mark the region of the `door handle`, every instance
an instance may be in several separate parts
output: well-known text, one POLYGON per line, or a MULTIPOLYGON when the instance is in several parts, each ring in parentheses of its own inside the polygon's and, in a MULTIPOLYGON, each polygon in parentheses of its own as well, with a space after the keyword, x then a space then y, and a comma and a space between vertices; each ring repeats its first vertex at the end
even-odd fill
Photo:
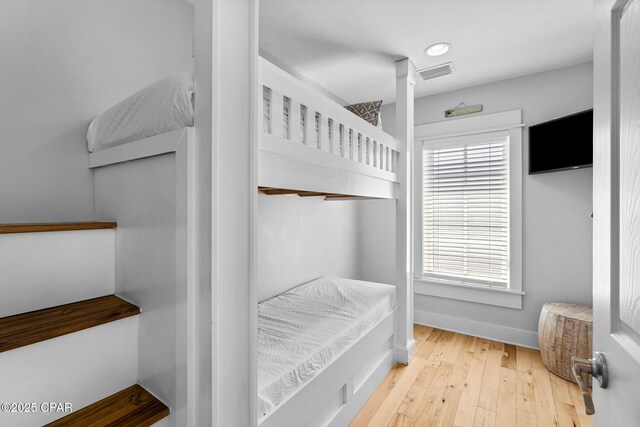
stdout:
POLYGON ((598 381, 601 388, 607 388, 608 382, 608 369, 606 359, 603 353, 595 352, 593 358, 587 359, 572 357, 572 371, 582 393, 585 405, 586 414, 591 415, 595 413, 595 409, 592 397, 586 384, 583 379, 582 374, 585 373, 589 374, 598 381))

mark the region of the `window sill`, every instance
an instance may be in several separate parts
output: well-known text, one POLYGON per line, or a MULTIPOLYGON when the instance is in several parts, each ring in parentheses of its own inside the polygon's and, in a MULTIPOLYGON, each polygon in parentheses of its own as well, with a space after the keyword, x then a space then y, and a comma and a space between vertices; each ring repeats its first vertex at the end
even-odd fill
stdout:
POLYGON ((497 306, 518 309, 522 309, 522 299, 524 292, 520 291, 477 285, 462 283, 455 283, 433 280, 426 278, 414 278, 414 293, 416 294, 432 296, 497 306))

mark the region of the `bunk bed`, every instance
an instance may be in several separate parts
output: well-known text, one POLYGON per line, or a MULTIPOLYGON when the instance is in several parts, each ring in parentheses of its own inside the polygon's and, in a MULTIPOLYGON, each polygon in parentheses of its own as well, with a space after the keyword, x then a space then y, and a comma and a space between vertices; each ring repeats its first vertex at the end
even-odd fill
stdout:
MULTIPOLYGON (((258 426, 265 427, 348 425, 396 361, 397 300, 395 286, 336 278, 320 278, 258 304, 258 426)), ((261 58, 259 64, 259 94, 262 98, 259 104, 258 179, 259 192, 268 196, 297 194, 302 197, 323 197, 327 200, 356 199, 396 199, 399 193, 402 146, 396 139, 349 111, 314 88, 261 58)))
POLYGON ((301 285, 259 304, 258 313, 258 408, 261 426, 347 425, 393 365, 393 340, 396 324, 396 295, 394 286, 339 278, 326 277, 301 285))
MULTIPOLYGON (((302 82, 261 57, 258 64, 259 86, 257 156, 257 191, 266 195, 298 195, 304 197, 322 197, 328 200, 355 199, 391 199, 397 201, 398 269, 401 273, 395 286, 335 278, 323 278, 296 288, 256 305, 258 338, 255 348, 257 356, 252 375, 256 375, 256 424, 261 427, 340 426, 348 424, 396 362, 407 363, 411 357, 411 331, 409 273, 406 245, 408 204, 407 137, 402 143, 344 108, 313 87, 302 82), (307 356, 295 361, 295 351, 307 356), (298 317, 290 317, 296 309, 298 317)), ((88 131, 89 165, 95 172, 96 216, 100 219, 131 216, 138 221, 170 218, 176 251, 166 250, 175 257, 176 296, 185 301, 193 286, 190 266, 193 240, 194 184, 193 79, 184 73, 144 89, 96 118, 88 131), (166 186, 174 202, 157 206, 164 199, 154 198, 140 205, 135 192, 120 190, 131 182, 149 183, 149 174, 166 173, 175 180, 174 185, 166 186), (143 211, 131 211, 130 206, 143 206, 143 211)), ((128 244, 135 249, 126 251, 142 259, 128 260, 129 264, 149 265, 149 249, 159 247, 152 233, 133 234, 130 241, 123 231, 121 245, 128 244)), ((188 307, 178 307, 175 314, 176 344, 195 340, 187 324, 194 321, 188 307)), ((187 355, 185 346, 176 345, 176 363, 182 377, 195 378, 183 367, 194 362, 187 355)), ((409 122, 412 118, 412 92, 408 91, 398 98, 405 101, 401 115, 409 122)), ((405 74, 396 76, 397 81, 411 88, 412 73, 408 67, 405 74)), ((170 406, 184 397, 184 388, 165 398, 170 406)), ((133 272, 120 273, 123 279, 133 272)))

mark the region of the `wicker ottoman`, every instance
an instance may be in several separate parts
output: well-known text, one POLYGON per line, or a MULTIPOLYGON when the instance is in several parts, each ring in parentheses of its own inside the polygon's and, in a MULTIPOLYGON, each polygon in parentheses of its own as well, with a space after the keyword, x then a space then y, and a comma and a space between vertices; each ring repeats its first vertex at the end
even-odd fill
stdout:
MULTIPOLYGON (((566 303, 545 303, 540 314, 538 333, 538 341, 544 366, 553 373, 567 380, 576 383, 571 368, 571 357, 592 358, 592 307, 583 305, 566 303)), ((585 376, 590 386, 591 384, 591 376, 585 376)))

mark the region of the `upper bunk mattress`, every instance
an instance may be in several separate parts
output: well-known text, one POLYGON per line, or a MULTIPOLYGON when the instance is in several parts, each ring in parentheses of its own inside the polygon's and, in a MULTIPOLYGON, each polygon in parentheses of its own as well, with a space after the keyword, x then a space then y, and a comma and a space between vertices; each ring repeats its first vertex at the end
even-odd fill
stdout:
POLYGON ((266 415, 296 390, 306 383, 318 372, 333 361, 341 352, 354 343, 396 307, 395 287, 390 285, 328 277, 301 285, 273 298, 260 303, 258 307, 258 392, 260 417, 266 415))
POLYGON ((90 153, 124 144, 133 141, 171 131, 176 129, 193 126, 194 117, 193 98, 193 77, 191 73, 184 72, 168 77, 150 85, 125 99, 102 113, 91 122, 87 134, 88 146, 90 153))

